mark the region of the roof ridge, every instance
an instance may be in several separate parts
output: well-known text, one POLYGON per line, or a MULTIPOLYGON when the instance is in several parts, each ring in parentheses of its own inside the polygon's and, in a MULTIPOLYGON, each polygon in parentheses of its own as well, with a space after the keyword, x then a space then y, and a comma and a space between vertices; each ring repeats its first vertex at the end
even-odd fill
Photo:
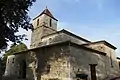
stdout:
POLYGON ((72 42, 69 40, 67 41, 62 41, 48 45, 45 45, 34 48, 29 49, 25 51, 17 52, 19 53, 13 53, 15 54, 13 55, 18 54, 25 52, 32 51, 36 49, 48 47, 55 46, 56 45, 67 44, 80 47, 89 51, 93 52, 104 55, 105 57, 106 53, 104 52, 103 52, 93 49, 86 47, 82 45, 80 45, 76 43, 72 42))
POLYGON ((80 36, 68 31, 69 30, 62 29, 62 30, 49 34, 42 37, 43 38, 57 33, 63 32, 68 34, 73 35, 73 36, 83 40, 90 43, 91 41, 88 40, 80 36))
POLYGON ((46 7, 38 16, 33 19, 34 20, 43 14, 45 14, 54 19, 57 21, 58 21, 52 14, 48 8, 46 7))
POLYGON ((118 49, 116 47, 107 41, 105 40, 99 40, 101 41, 90 42, 92 43, 82 44, 85 45, 89 45, 93 44, 102 43, 114 49, 118 49))

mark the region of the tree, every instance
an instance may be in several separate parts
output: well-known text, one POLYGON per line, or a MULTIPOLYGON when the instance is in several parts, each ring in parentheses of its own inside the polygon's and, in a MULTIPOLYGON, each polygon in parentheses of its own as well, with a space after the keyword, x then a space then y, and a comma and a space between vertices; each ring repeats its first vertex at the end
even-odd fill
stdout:
POLYGON ((11 45, 10 49, 7 51, 6 52, 3 56, 2 61, 2 67, 3 69, 2 68, 3 72, 4 73, 6 65, 7 58, 8 56, 18 52, 24 51, 28 49, 26 45, 24 43, 20 43, 16 45, 15 44, 11 45))
POLYGON ((35 0, 0 0, 0 50, 6 49, 8 45, 7 42, 10 41, 16 43, 20 42, 21 40, 25 39, 24 36, 25 38, 25 34, 21 34, 19 35, 15 34, 20 31, 17 29, 22 28, 26 30, 33 29, 32 24, 30 22, 30 17, 28 16, 28 12, 34 1, 35 3, 35 0))
POLYGON ((1 80, 2 72, 2 58, 0 56, 0 78, 1 80))

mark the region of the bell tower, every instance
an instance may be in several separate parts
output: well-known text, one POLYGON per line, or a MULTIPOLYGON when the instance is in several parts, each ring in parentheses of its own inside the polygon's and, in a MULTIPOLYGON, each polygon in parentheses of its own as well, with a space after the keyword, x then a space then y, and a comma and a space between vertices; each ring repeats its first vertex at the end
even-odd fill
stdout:
POLYGON ((54 17, 51 13, 47 7, 45 8, 47 9, 43 10, 43 12, 33 19, 33 25, 34 29, 32 33, 31 42, 31 48, 38 47, 38 46, 41 42, 42 37, 49 34, 53 33, 57 31, 57 21, 59 21, 55 18, 54 17))

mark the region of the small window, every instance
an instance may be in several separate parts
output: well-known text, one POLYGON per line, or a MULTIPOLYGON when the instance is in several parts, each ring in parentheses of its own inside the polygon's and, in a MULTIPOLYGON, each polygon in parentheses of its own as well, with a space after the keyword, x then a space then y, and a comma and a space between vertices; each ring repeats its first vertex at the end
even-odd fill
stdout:
POLYGON ((37 26, 39 26, 39 19, 37 19, 37 26))
POLYGON ((50 19, 50 28, 52 25, 52 19, 50 19))
POLYGON ((113 61, 111 51, 110 54, 110 59, 111 67, 115 67, 113 65, 113 61))
POLYGON ((14 57, 12 63, 14 63, 15 58, 14 57))

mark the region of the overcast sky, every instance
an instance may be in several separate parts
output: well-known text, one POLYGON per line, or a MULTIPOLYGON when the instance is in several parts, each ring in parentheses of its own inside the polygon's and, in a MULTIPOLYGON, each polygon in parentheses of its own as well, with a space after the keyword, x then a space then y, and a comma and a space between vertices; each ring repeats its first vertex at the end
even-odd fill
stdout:
MULTIPOLYGON (((47 6, 50 11, 51 11, 55 18, 56 18, 59 20, 58 23, 58 29, 63 29, 63 28, 68 30, 80 36, 92 41, 105 40, 109 42, 118 48, 116 51, 117 52, 117 56, 120 56, 120 20, 120 0, 36 0, 36 1, 32 7, 31 8, 29 14, 32 19, 42 12, 45 8, 47 6)), ((31 32, 25 32, 22 30, 21 29, 21 33, 26 33, 28 36, 29 41, 23 41, 29 46, 30 44, 30 40, 31 32)))

